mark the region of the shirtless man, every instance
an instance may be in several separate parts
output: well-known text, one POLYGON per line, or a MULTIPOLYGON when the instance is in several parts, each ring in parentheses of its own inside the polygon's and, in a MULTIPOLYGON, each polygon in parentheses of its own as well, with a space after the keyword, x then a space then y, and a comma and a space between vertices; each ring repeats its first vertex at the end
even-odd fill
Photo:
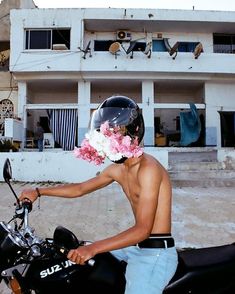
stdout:
MULTIPOLYGON (((110 184, 115 181, 120 184, 130 203, 135 217, 135 224, 128 229, 116 235, 70 251, 67 257, 72 261, 82 265, 97 254, 110 251, 119 259, 127 261, 125 294, 160 294, 175 273, 177 265, 177 254, 174 245, 174 240, 171 236, 171 214, 172 190, 170 180, 167 172, 161 164, 153 157, 141 151, 140 143, 144 134, 144 124, 142 116, 136 103, 127 97, 115 96, 105 100, 94 113, 91 122, 91 128, 96 136, 100 134, 104 140, 111 140, 109 146, 113 145, 112 151, 107 151, 105 144, 97 147, 97 139, 95 143, 90 134, 86 140, 86 148, 88 141, 91 146, 98 149, 97 157, 107 157, 115 162, 106 168, 97 176, 82 183, 61 185, 56 187, 42 188, 35 190, 24 190, 21 195, 20 201, 27 197, 34 202, 39 195, 73 198, 80 197, 110 184), (129 138, 131 138, 131 145, 127 142, 129 138)), ((78 150, 79 157, 87 158, 84 150, 78 150)))

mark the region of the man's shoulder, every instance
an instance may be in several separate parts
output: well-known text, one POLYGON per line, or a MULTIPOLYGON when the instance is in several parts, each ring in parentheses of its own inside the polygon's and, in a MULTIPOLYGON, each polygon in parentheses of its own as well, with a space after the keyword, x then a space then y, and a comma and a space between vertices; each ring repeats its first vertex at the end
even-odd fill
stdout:
POLYGON ((158 160, 153 156, 149 154, 145 153, 144 154, 144 160, 143 160, 141 165, 141 169, 145 170, 151 173, 152 172, 154 171, 159 172, 164 170, 164 168, 158 160))
POLYGON ((121 171, 121 165, 119 165, 114 163, 109 165, 102 171, 102 174, 107 175, 110 177, 114 178, 112 179, 116 178, 116 177, 121 171))
POLYGON ((155 157, 147 153, 144 153, 144 160, 143 162, 148 165, 154 165, 152 166, 156 165, 159 165, 160 163, 155 157))

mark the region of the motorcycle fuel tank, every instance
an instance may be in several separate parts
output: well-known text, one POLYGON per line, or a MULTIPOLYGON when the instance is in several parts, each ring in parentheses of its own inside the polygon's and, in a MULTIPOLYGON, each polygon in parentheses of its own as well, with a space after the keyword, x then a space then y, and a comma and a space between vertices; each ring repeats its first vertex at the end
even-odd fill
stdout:
POLYGON ((28 288, 35 290, 38 293, 66 293, 70 294, 84 293, 93 293, 101 291, 104 293, 119 293, 117 294, 124 293, 125 278, 123 268, 119 261, 109 253, 106 253, 97 255, 94 266, 84 265, 78 265, 63 257, 47 259, 34 260, 30 266, 25 277, 25 281, 28 285, 28 288))

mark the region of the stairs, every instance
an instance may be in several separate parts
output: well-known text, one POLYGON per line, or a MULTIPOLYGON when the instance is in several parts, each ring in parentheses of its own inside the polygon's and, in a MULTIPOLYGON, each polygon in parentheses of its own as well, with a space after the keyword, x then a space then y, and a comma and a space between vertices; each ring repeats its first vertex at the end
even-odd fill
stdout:
POLYGON ((235 187, 235 170, 226 168, 224 166, 222 163, 217 161, 217 150, 212 151, 188 152, 169 152, 169 168, 168 170, 172 181, 173 187, 235 187))

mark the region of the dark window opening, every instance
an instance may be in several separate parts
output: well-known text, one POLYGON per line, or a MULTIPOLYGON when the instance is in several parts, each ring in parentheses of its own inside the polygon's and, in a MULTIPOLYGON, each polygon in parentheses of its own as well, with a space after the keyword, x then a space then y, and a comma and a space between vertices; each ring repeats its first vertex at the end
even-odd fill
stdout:
POLYGON ((65 44, 65 45, 69 50, 70 48, 70 30, 68 29, 49 29, 47 30, 26 30, 25 43, 25 49, 53 49, 53 45, 56 44, 65 44))
POLYGON ((198 42, 179 42, 178 51, 179 52, 194 52, 195 48, 198 44, 198 42))
POLYGON ((112 42, 113 43, 115 42, 112 40, 95 40, 94 43, 94 51, 108 51, 110 46, 111 46, 112 42))
POLYGON ((235 53, 235 35, 218 34, 214 34, 213 39, 214 49, 214 53, 229 53, 227 54, 235 53))
POLYGON ((0 41, 0 51, 4 51, 10 49, 10 42, 6 41, 0 41))
POLYGON ((9 69, 9 65, 10 49, 10 42, 6 41, 0 41, 0 71, 8 71, 9 69))
MULTIPOLYGON (((112 40, 95 40, 94 43, 94 51, 109 51, 109 47, 116 41, 112 40)), ((132 50, 133 51, 144 51, 146 47, 146 43, 144 42, 136 42, 132 50)), ((125 41, 117 41, 121 44, 124 43, 128 43, 125 41)), ((128 46, 126 46, 126 50, 128 50, 128 46)), ((133 43, 129 42, 130 46, 133 43)))
POLYGON ((26 31, 26 49, 50 49, 51 47, 51 31, 49 30, 38 30, 36 31, 26 31))
POLYGON ((222 147, 234 147, 235 145, 235 112, 220 112, 221 131, 221 143, 222 147))
POLYGON ((167 51, 164 41, 165 40, 153 40, 152 47, 153 52, 163 52, 167 51))
POLYGON ((144 51, 146 48, 146 43, 144 42, 137 42, 134 47, 133 50, 134 51, 144 51))
MULTIPOLYGON (((183 42, 179 41, 178 44, 179 44, 178 47, 177 51, 180 52, 194 52, 195 48, 198 44, 200 42, 183 42)), ((152 44, 153 50, 153 52, 163 52, 167 51, 166 45, 164 40, 153 40, 153 46, 152 44)))
POLYGON ((66 29, 61 29, 59 30, 53 30, 52 33, 52 44, 65 44, 68 49, 70 49, 70 30, 66 29))

